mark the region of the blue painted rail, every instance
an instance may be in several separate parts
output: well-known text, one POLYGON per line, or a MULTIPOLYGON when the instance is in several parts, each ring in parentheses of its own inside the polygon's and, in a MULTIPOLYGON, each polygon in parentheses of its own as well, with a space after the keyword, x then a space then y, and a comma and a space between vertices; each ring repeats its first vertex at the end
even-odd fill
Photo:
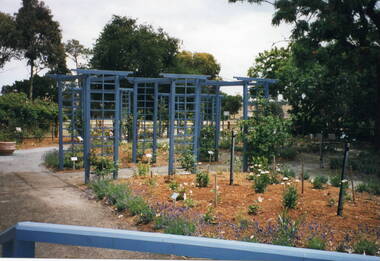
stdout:
POLYGON ((245 242, 213 239, 198 237, 182 236, 165 234, 123 230, 90 227, 27 222, 21 222, 5 231, 0 234, 0 242, 3 246, 2 257, 34 257, 35 253, 35 243, 38 242, 93 247, 146 252, 215 259, 234 260, 268 260, 295 261, 304 260, 313 261, 334 260, 345 261, 350 260, 354 261, 358 260, 380 260, 380 258, 367 256, 315 250, 245 242))

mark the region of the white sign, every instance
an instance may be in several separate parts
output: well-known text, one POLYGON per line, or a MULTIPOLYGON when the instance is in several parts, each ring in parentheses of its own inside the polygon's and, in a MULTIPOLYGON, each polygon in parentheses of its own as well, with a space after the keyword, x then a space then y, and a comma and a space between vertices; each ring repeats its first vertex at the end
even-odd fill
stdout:
POLYGON ((175 200, 176 200, 179 195, 178 193, 173 193, 171 196, 172 199, 175 200))
POLYGON ((228 111, 224 111, 223 114, 225 116, 229 116, 230 114, 230 112, 228 111))
POLYGON ((76 157, 71 157, 71 161, 77 161, 79 159, 76 157))
POLYGON ((21 127, 16 127, 16 132, 20 132, 18 133, 22 132, 22 131, 21 127))

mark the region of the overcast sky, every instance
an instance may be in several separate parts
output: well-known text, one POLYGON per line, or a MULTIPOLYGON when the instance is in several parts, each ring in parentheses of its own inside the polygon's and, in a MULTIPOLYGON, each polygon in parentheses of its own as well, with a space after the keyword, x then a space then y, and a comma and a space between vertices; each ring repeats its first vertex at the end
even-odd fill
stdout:
MULTIPOLYGON (((228 4, 228 0, 110 0, 106 1, 84 0, 44 0, 45 4, 50 8, 54 17, 60 24, 64 41, 75 38, 88 47, 92 47, 105 24, 110 21, 113 14, 137 18, 139 23, 152 24, 155 28, 162 27, 170 36, 178 38, 182 41, 182 49, 194 52, 207 52, 213 54, 221 66, 220 76, 227 80, 232 80, 234 76, 245 76, 255 57, 258 53, 271 48, 274 43, 277 47, 287 45, 283 40, 288 38, 290 33, 290 26, 284 24, 278 27, 271 26, 271 20, 273 13, 273 7, 266 5, 253 5, 245 3, 228 4)), ((12 83, 16 80, 21 80, 28 77, 28 69, 25 62, 14 62, 7 64, 0 72, 0 86, 12 83)), ((21 0, 0 0, 0 11, 12 14, 16 13, 21 5, 21 0)), ((233 93, 233 88, 226 92, 233 93)), ((72 63, 68 63, 71 68, 72 63)))

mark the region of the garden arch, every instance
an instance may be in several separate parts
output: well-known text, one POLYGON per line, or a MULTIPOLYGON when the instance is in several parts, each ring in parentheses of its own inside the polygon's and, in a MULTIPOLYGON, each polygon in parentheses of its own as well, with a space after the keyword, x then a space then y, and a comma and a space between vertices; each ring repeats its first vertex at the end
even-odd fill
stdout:
MULTIPOLYGON (((213 147, 217 159, 219 147, 221 114, 221 88, 227 86, 243 87, 243 120, 248 119, 251 106, 253 102, 248 91, 258 85, 264 86, 265 97, 269 98, 269 85, 276 81, 271 79, 240 77, 235 77, 235 81, 208 80, 209 76, 201 75, 175 74, 162 73, 161 78, 131 77, 132 72, 122 71, 92 70, 76 69, 76 75, 49 75, 57 81, 59 113, 59 169, 64 169, 65 160, 77 160, 83 162, 85 173, 85 183, 90 182, 91 162, 94 156, 111 157, 115 163, 119 162, 119 148, 121 143, 132 142, 132 162, 137 162, 147 152, 152 153, 152 160, 156 160, 158 143, 160 139, 168 139, 169 143, 168 168, 168 175, 175 174, 176 155, 189 151, 198 160, 200 156, 200 147, 199 140, 201 128, 205 126, 212 126, 215 133, 213 147)), ((248 170, 248 160, 246 154, 246 145, 243 147, 243 171, 248 170)), ((117 178, 118 173, 116 169, 113 174, 113 179, 117 178)))

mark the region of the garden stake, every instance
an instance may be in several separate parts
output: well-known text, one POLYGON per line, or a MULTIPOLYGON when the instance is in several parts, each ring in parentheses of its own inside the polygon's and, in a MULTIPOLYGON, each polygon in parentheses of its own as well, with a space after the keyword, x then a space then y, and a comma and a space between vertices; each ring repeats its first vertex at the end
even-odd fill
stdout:
POLYGON ((301 192, 303 195, 304 191, 304 162, 302 154, 301 155, 301 192))
POLYGON ((345 145, 344 155, 342 167, 341 179, 339 197, 337 216, 342 216, 343 208, 343 198, 344 186, 343 181, 345 177, 345 169, 346 163, 348 160, 348 156, 349 148, 350 144, 346 142, 345 145))
POLYGON ((231 141, 230 158, 230 185, 233 185, 234 181, 234 160, 235 142, 235 135, 233 129, 231 132, 231 141))
POLYGON ((217 205, 217 174, 214 175, 215 183, 214 189, 215 193, 215 198, 214 201, 215 199, 214 206, 215 208, 217 205))

